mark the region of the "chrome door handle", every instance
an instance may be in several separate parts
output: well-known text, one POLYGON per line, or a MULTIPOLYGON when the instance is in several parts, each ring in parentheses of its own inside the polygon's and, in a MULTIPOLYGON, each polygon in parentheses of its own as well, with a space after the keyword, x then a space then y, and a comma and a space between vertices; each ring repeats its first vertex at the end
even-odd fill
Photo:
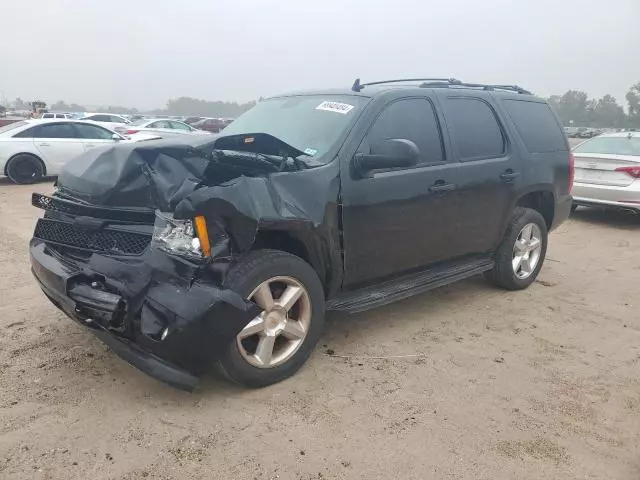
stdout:
POLYGON ((442 182, 438 182, 430 187, 429 186, 429 191, 434 192, 441 192, 452 191, 456 189, 456 185, 454 184, 449 184, 442 182))
POLYGON ((39 146, 50 146, 50 144, 48 143, 40 143, 39 146))

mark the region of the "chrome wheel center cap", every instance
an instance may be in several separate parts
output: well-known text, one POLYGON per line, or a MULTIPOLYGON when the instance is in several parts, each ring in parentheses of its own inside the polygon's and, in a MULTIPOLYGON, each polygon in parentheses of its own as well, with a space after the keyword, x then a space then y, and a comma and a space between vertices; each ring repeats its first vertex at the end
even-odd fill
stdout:
POLYGON ((265 323, 265 331, 268 335, 271 334, 276 334, 282 331, 286 325, 287 319, 286 311, 278 309, 275 309, 268 312, 266 312, 264 317, 265 323))

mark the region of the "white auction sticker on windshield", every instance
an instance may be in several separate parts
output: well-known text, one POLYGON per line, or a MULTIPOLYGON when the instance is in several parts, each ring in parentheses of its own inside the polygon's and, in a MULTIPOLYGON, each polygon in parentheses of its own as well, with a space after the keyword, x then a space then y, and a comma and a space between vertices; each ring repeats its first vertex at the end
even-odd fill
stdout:
POLYGON ((346 114, 350 112, 355 106, 349 104, 329 101, 325 101, 316 107, 316 110, 320 110, 329 111, 342 114, 346 114))

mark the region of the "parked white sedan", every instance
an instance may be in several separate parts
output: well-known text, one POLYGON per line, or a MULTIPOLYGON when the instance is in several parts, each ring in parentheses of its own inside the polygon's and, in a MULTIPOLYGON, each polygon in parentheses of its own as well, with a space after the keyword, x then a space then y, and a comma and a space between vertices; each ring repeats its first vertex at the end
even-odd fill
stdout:
POLYGON ((575 160, 575 180, 572 192, 574 199, 574 206, 600 206, 617 208, 634 211, 640 214, 640 132, 624 132, 600 135, 580 144, 573 149, 575 160))
POLYGON ((146 133, 154 132, 161 134, 174 134, 178 135, 182 134, 191 135, 208 135, 211 133, 206 131, 197 129, 181 121, 170 119, 141 119, 131 123, 130 125, 116 128, 116 130, 120 133, 131 135, 141 132, 146 133))
POLYGON ((0 173, 8 177, 11 181, 21 184, 32 183, 45 176, 53 176, 59 174, 65 163, 89 149, 119 142, 130 142, 161 138, 157 135, 136 135, 134 139, 130 139, 113 131, 90 122, 71 120, 27 120, 10 124, 0 128, 0 173))

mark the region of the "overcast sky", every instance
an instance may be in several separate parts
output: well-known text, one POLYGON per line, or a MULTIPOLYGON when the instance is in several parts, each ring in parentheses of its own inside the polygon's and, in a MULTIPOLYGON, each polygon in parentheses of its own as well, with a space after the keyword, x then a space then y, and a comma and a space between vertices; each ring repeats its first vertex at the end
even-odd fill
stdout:
POLYGON ((349 86, 358 75, 365 81, 411 76, 451 76, 472 82, 516 83, 544 96, 578 88, 596 97, 611 92, 622 105, 629 86, 640 80, 640 0, 371 0, 35 0, 3 0, 0 10, 0 97, 73 102, 92 105, 105 104, 151 108, 164 106, 168 98, 190 96, 210 100, 249 100, 288 91, 320 87, 349 86))

